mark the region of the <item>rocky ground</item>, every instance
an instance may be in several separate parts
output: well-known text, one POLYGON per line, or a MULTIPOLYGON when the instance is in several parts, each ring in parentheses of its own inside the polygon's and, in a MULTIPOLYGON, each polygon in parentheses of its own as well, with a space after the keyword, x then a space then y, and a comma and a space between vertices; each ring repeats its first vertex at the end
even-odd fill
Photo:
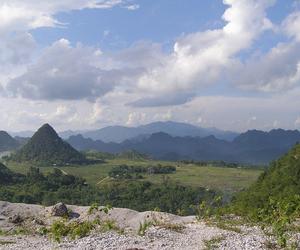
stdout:
MULTIPOLYGON (((59 249, 90 249, 143 250, 190 249, 267 249, 274 246, 274 238, 264 234, 260 228, 241 225, 233 227, 222 225, 215 225, 197 221, 194 216, 184 217, 176 216, 171 214, 156 212, 137 212, 129 209, 113 208, 107 212, 96 210, 91 212, 89 207, 71 206, 67 206, 67 210, 62 206, 54 207, 45 207, 36 205, 16 204, 0 201, 0 249, 38 249, 42 250, 59 249), (62 239, 60 244, 51 238, 51 234, 43 235, 35 232, 41 232, 41 228, 48 228, 57 220, 62 220, 63 213, 68 213, 69 217, 66 221, 70 222, 75 221, 79 223, 83 221, 93 221, 97 219, 103 222, 108 221, 113 225, 111 228, 104 230, 93 229, 88 236, 73 240, 68 237, 62 239)), ((300 237, 296 235, 300 241, 300 237)))

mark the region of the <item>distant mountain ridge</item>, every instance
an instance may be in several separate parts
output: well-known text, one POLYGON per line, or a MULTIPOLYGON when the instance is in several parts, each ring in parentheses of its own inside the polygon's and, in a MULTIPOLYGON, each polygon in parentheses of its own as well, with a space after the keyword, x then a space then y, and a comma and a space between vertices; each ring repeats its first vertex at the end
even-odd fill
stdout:
POLYGON ((124 151, 133 150, 146 154, 156 159, 167 160, 189 160, 210 161, 221 160, 231 162, 237 162, 247 164, 267 164, 271 161, 275 160, 290 149, 295 144, 300 141, 300 132, 296 130, 289 130, 278 129, 267 132, 254 130, 248 131, 235 138, 232 142, 218 139, 214 136, 200 137, 193 137, 189 136, 181 137, 175 137, 163 132, 159 132, 143 138, 128 140, 121 143, 106 143, 100 140, 85 139, 82 135, 72 136, 67 140, 72 146, 79 150, 95 150, 112 153, 119 153, 124 151))
MULTIPOLYGON (((62 131, 57 134, 64 139, 68 139, 71 135, 72 136, 80 134, 86 138, 90 138, 94 140, 100 140, 104 142, 113 142, 120 143, 128 139, 149 137, 151 134, 161 132, 167 133, 173 136, 177 136, 184 137, 182 136, 203 137, 213 135, 217 138, 231 141, 240 134, 238 133, 229 131, 225 131, 214 128, 204 128, 185 123, 170 121, 162 122, 164 121, 159 121, 135 127, 130 127, 115 125, 117 126, 108 126, 100 129, 92 130, 70 130, 62 131)), ((23 137, 30 137, 35 133, 32 131, 23 131, 19 132, 14 132, 10 133, 14 136, 23 137)))
POLYGON ((182 136, 201 137, 205 137, 211 135, 213 135, 219 139, 232 140, 239 134, 237 133, 228 131, 224 131, 213 128, 202 128, 189 124, 170 121, 166 122, 156 122, 136 127, 115 126, 111 126, 107 127, 97 130, 80 133, 83 137, 90 138, 94 140, 100 140, 104 142, 115 142, 120 143, 126 140, 131 139, 138 137, 148 136, 154 133, 162 132, 167 133, 173 136, 177 136, 184 137, 182 136))

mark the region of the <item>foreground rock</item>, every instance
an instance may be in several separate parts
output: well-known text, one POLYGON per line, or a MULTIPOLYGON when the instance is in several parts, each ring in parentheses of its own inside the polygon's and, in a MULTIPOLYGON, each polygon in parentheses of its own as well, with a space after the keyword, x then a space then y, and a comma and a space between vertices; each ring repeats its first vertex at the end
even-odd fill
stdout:
POLYGON ((50 236, 42 236, 36 233, 43 228, 49 227, 53 222, 62 220, 62 218, 53 215, 54 207, 45 207, 36 205, 16 204, 0 201, 0 227, 2 231, 8 232, 12 232, 21 226, 14 223, 9 219, 15 215, 20 219, 22 228, 28 230, 29 235, 25 235, 21 234, 15 235, 8 233, 0 234, 0 249, 39 249, 43 250, 58 249, 87 249, 127 250, 131 249, 172 250, 170 249, 185 250, 203 249, 214 246, 220 249, 267 249, 267 245, 274 244, 274 239, 264 234, 259 228, 243 226, 239 227, 240 231, 224 230, 212 225, 208 225, 203 222, 197 222, 194 216, 182 217, 170 214, 157 212, 138 212, 128 209, 116 208, 109 210, 107 214, 99 209, 91 212, 90 207, 74 206, 67 206, 68 211, 78 215, 77 218, 70 219, 70 221, 92 221, 99 218, 103 221, 113 221, 118 229, 104 232, 93 231, 86 237, 74 240, 67 238, 58 243, 48 238, 50 236))
POLYGON ((52 216, 56 216, 61 217, 68 216, 68 211, 67 206, 63 203, 59 203, 55 205, 54 205, 51 210, 51 214, 52 216))

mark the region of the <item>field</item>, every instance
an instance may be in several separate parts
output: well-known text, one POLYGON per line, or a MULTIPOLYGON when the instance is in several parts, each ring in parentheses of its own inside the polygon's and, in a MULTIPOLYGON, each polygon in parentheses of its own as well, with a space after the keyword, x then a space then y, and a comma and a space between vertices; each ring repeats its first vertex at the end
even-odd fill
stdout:
MULTIPOLYGON (((262 170, 258 169, 227 168, 217 167, 209 165, 205 166, 199 166, 192 164, 185 164, 174 162, 153 161, 145 160, 134 160, 136 161, 119 159, 115 159, 106 161, 105 163, 85 166, 70 166, 60 167, 60 169, 69 174, 80 176, 86 179, 89 184, 100 185, 110 180, 108 176, 109 171, 114 167, 122 164, 144 166, 161 164, 162 165, 169 165, 176 166, 177 170, 176 173, 170 174, 166 174, 169 178, 183 185, 198 187, 200 186, 221 191, 221 192, 231 194, 249 186, 255 181, 262 172, 262 170)), ((30 166, 28 165, 12 163, 8 162, 7 166, 14 171, 25 174, 30 166)), ((145 175, 143 180, 147 180, 156 183, 162 182, 164 175, 157 174, 155 175, 145 175)), ((44 167, 40 170, 45 173, 51 171, 54 167, 44 167)))

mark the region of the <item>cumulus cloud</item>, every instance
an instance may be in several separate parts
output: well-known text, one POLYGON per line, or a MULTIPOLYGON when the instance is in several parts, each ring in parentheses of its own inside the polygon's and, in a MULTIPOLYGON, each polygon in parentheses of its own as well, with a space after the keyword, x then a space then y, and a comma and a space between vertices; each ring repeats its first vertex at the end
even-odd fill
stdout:
POLYGON ((291 38, 291 40, 279 43, 274 47, 270 49, 267 53, 252 57, 242 64, 242 63, 231 72, 231 77, 237 86, 243 89, 260 91, 267 93, 287 91, 292 88, 299 86, 300 82, 300 12, 293 12, 283 21, 280 27, 281 32, 291 38))
MULTIPOLYGON (((272 28, 272 23, 266 16, 266 9, 275 2, 272 0, 224 0, 224 4, 229 5, 229 8, 224 13, 223 18, 226 23, 222 29, 208 30, 204 32, 193 33, 182 37, 175 43, 173 52, 166 57, 163 64, 149 71, 140 78, 138 83, 138 87, 143 90, 150 92, 151 96, 146 98, 156 98, 157 94, 169 94, 163 99, 174 98, 173 95, 179 92, 188 95, 188 93, 195 93, 204 86, 218 81, 226 70, 232 67, 237 63, 236 55, 244 49, 249 48, 255 40, 264 30, 272 28)), ((153 102, 146 101, 151 99, 144 101, 139 101, 134 104, 144 104, 153 102)), ((177 101, 182 102, 181 97, 177 101)), ((165 103, 173 103, 172 101, 168 102, 165 103)))
POLYGON ((146 115, 145 113, 135 112, 130 112, 128 116, 128 121, 127 119, 126 125, 130 126, 140 124, 144 122, 145 121, 146 115))
POLYGON ((236 68, 232 78, 240 88, 248 90, 255 90, 269 93, 272 92, 276 92, 285 91, 299 85, 300 81, 300 43, 296 42, 290 43, 282 43, 273 48, 266 54, 254 57, 246 61, 246 63, 236 68))
POLYGON ((296 40, 300 41, 300 11, 297 11, 292 13, 283 21, 282 28, 285 33, 289 36, 296 39, 296 40))
POLYGON ((2 65, 13 64, 21 64, 27 62, 31 56, 32 53, 36 47, 37 46, 35 41, 31 34, 30 34, 26 32, 17 32, 15 33, 3 35, 1 40, 0 41, 0 62, 2 65))
POLYGON ((97 48, 88 47, 78 44, 73 47, 67 39, 61 39, 53 44, 45 50, 38 60, 29 66, 26 72, 10 81, 6 88, 7 92, 12 96, 19 96, 30 99, 43 100, 75 100, 86 99, 90 101, 94 101, 98 98, 114 90, 115 87, 121 88, 125 91, 134 91, 135 81, 150 67, 154 67, 161 58, 161 48, 159 45, 140 42, 129 48, 116 53, 112 53, 105 55, 97 48))
MULTIPOLYGON (((222 17, 226 23, 222 29, 209 30, 183 36, 176 41, 173 52, 169 54, 163 53, 160 45, 144 42, 138 43, 127 49, 114 53, 104 53, 100 51, 95 52, 91 48, 79 47, 72 47, 63 40, 57 42, 45 50, 41 57, 35 63, 30 66, 25 74, 11 81, 7 89, 15 95, 33 99, 45 99, 49 100, 62 99, 72 100, 79 99, 88 99, 93 100, 118 88, 126 92, 138 93, 140 98, 128 102, 134 106, 161 106, 182 104, 188 101, 200 91, 203 86, 216 82, 223 76, 224 71, 237 64, 236 55, 241 51, 250 47, 255 40, 264 30, 272 28, 272 24, 266 17, 265 9, 273 4, 274 0, 224 0, 224 4, 229 6, 222 17)), ((124 1, 68 1, 52 1, 47 12, 50 17, 59 10, 64 11, 71 9, 92 8, 97 7, 102 8, 124 3, 124 1)), ((47 4, 39 4, 32 9, 42 10, 47 4)), ((24 2, 29 6, 32 2, 28 0, 24 2)), ((54 20, 51 25, 56 25, 54 20)), ((41 25, 47 25, 41 21, 41 25)))
POLYGON ((64 25, 55 18, 55 14, 59 12, 65 12, 73 10, 79 10, 89 8, 99 8, 106 9, 111 8, 115 6, 125 4, 128 0, 63 0, 65 1, 57 0, 46 1, 24 0, 0 0, 0 33, 14 31, 35 29, 41 27, 52 27, 62 25, 64 25))
POLYGON ((134 11, 132 10, 136 10, 140 8, 140 5, 136 4, 132 4, 134 5, 129 5, 125 6, 126 9, 134 11))
MULTIPOLYGON (((33 37, 29 32, 33 29, 44 27, 49 27, 66 26, 55 18, 57 13, 66 12, 73 10, 79 10, 88 8, 99 9, 108 9, 117 6, 127 6, 128 4, 132 4, 132 1, 124 0, 66 0, 62 1, 58 0, 45 1, 25 0, 0 0, 0 34, 1 38, 0 43, 0 92, 3 92, 3 85, 6 85, 9 81, 11 79, 21 75, 26 72, 26 68, 32 61, 37 51, 37 45, 33 37)), ((50 51, 48 49, 44 54, 50 51)), ((75 59, 80 61, 80 58, 75 59)))
POLYGON ((294 123, 296 128, 300 128, 300 117, 296 117, 298 118, 294 121, 296 122, 294 123))
POLYGON ((6 89, 14 96, 20 96, 31 99, 50 100, 55 100, 60 99, 64 100, 91 99, 101 96, 113 89, 115 85, 122 81, 123 74, 117 70, 105 70, 97 68, 96 63, 101 56, 95 48, 84 47, 79 44, 75 47, 71 46, 68 40, 62 39, 53 44, 51 47, 47 48, 37 62, 30 66, 25 74, 12 80, 6 89))
MULTIPOLYGON (((163 51, 161 45, 143 41, 136 43, 124 50, 113 52, 105 52, 98 48, 84 46, 80 44, 73 45, 67 40, 61 39, 42 51, 19 76, 13 78, 4 88, 12 96, 30 99, 35 104, 41 101, 43 105, 36 107, 46 112, 37 112, 34 107, 26 108, 26 101, 12 109, 9 103, 0 109, 1 117, 10 126, 18 126, 18 123, 28 124, 49 121, 62 128, 92 128, 105 125, 120 124, 136 125, 157 120, 181 120, 210 127, 214 126, 229 130, 243 131, 254 127, 268 129, 278 124, 283 127, 299 126, 295 119, 299 114, 299 89, 294 93, 299 84, 300 70, 299 62, 300 52, 298 13, 292 13, 281 25, 281 32, 289 37, 288 41, 278 44, 267 53, 252 57, 241 62, 239 56, 241 52, 248 51, 263 32, 274 28, 266 13, 267 8, 273 4, 273 0, 223 0, 228 7, 223 16, 225 24, 223 28, 183 35, 177 39, 170 54, 163 51), (225 76, 241 89, 273 93, 264 98, 254 97, 199 96, 203 87, 222 82, 225 76), (8 119, 6 113, 13 113, 16 117, 8 119), (17 108, 24 110, 20 113, 17 108), (45 108, 50 104, 52 108, 45 108)), ((124 1, 62 1, 53 1, 55 8, 49 7, 49 11, 45 11, 47 18, 38 18, 38 14, 32 14, 33 18, 20 21, 24 25, 18 34, 22 39, 11 36, 11 53, 8 48, 8 44, 2 46, 7 53, 0 56, 0 60, 21 63, 27 61, 31 53, 27 48, 34 48, 35 44, 34 39, 24 30, 40 26, 51 26, 60 25, 52 13, 73 9, 92 8, 89 4, 97 2, 99 8, 109 8, 118 4, 124 4, 124 1), (23 38, 29 43, 22 49, 20 42, 23 38), (16 51, 19 43, 20 51, 16 51)), ((21 27, 17 18, 13 21, 7 19, 5 27, 21 27)), ((46 3, 41 3, 42 8, 38 3, 33 9, 46 9, 46 3)), ((24 1, 29 4, 34 1, 24 1)))

